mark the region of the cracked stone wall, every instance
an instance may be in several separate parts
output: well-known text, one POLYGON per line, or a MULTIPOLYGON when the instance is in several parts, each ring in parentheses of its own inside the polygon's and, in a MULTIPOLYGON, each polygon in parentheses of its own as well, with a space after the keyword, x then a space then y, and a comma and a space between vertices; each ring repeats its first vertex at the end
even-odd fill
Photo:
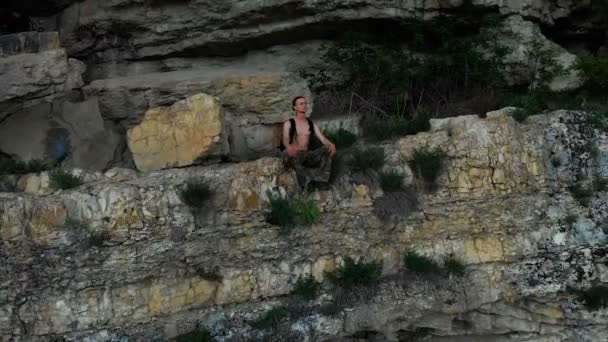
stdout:
POLYGON ((288 234, 264 221, 264 207, 267 189, 295 195, 295 177, 277 158, 264 158, 245 163, 213 165, 142 173, 124 169, 82 174, 84 184, 74 190, 56 191, 49 188, 48 173, 25 175, 19 181, 25 192, 0 193, 0 274, 0 341, 44 341, 59 337, 72 341, 164 341, 202 325, 219 341, 279 340, 288 341, 399 341, 414 337, 427 341, 599 341, 608 338, 608 310, 589 311, 572 291, 608 282, 606 236, 607 192, 595 192, 588 206, 581 206, 567 189, 575 182, 606 174, 607 135, 588 127, 585 113, 564 111, 530 117, 523 125, 516 122, 503 112, 492 113, 485 119, 467 116, 433 121, 433 130, 383 144, 388 159, 385 169, 400 169, 419 200, 417 208, 397 221, 382 222, 374 213, 374 202, 386 195, 376 182, 347 172, 327 190, 312 193, 322 212, 320 223, 296 227, 288 234), (259 318, 266 310, 289 302, 292 285, 299 275, 311 274, 320 282, 348 256, 382 262, 382 282, 350 302, 347 309, 331 315, 319 312, 313 306, 339 299, 339 292, 327 280, 309 310, 279 330, 256 331, 246 322, 259 318), (437 275, 424 277, 403 271, 403 253, 412 249, 438 260, 452 254, 468 266, 464 277, 437 275), (409 166, 413 150, 422 146, 439 147, 447 153, 447 161, 435 191, 424 191, 409 166), (215 194, 202 210, 191 210, 180 200, 179 189, 191 178, 207 179, 215 194), (563 220, 568 212, 577 215, 573 223, 563 220), (92 237, 104 233, 106 238, 97 243, 92 237))

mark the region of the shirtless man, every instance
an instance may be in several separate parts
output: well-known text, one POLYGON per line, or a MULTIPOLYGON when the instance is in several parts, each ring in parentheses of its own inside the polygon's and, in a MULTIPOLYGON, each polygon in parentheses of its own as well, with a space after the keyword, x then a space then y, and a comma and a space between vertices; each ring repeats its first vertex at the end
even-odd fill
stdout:
POLYGON ((319 183, 327 183, 330 176, 332 158, 336 152, 335 145, 324 136, 317 125, 306 117, 307 107, 306 97, 298 96, 292 102, 293 109, 295 112, 295 117, 292 122, 295 122, 295 134, 291 135, 291 126, 292 120, 286 121, 283 126, 282 143, 286 147, 287 159, 287 163, 295 169, 300 185, 306 192, 308 185, 311 181, 319 183), (314 138, 321 143, 322 147, 312 150, 314 138))

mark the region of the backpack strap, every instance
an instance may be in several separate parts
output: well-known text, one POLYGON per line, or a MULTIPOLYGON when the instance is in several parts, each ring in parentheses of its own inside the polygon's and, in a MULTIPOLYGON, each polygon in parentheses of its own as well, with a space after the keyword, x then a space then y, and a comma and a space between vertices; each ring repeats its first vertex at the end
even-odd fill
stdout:
POLYGON ((291 144, 296 133, 296 127, 295 120, 296 119, 292 118, 290 120, 289 138, 289 143, 291 144))

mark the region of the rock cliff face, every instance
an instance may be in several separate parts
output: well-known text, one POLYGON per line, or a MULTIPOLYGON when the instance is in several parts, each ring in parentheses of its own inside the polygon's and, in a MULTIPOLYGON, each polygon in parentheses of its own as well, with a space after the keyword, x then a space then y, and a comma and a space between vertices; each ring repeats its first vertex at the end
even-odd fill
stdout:
MULTIPOLYGON (((3 341, 45 341, 54 336, 87 341, 160 341, 197 328, 207 328, 219 341, 270 340, 295 341, 401 341, 414 339, 433 341, 601 341, 608 337, 607 310, 589 311, 573 291, 608 282, 606 235, 607 192, 595 192, 587 206, 580 205, 567 189, 575 182, 608 175, 608 136, 589 127, 584 113, 563 111, 530 117, 524 125, 501 113, 490 113, 488 118, 462 117, 434 121, 432 131, 385 144, 389 170, 396 168, 409 175, 412 150, 420 146, 441 147, 448 155, 446 166, 434 192, 415 190, 419 205, 404 218, 392 223, 378 220, 373 206, 386 195, 375 182, 364 181, 354 172, 343 172, 329 191, 317 191, 311 194, 322 210, 321 222, 310 226, 298 226, 286 234, 264 221, 264 204, 267 189, 295 195, 295 178, 278 159, 266 158, 246 163, 160 171, 144 174, 118 169, 83 175, 85 184, 74 190, 52 192, 48 187, 48 174, 26 176, 21 182, 40 184, 24 193, 0 193, 3 280, 0 290, 0 335, 3 341), (297 276, 311 274, 320 281, 348 256, 382 262, 381 284, 347 301, 346 308, 330 315, 311 308, 277 329, 259 331, 248 325, 269 309, 290 301, 289 293, 297 276), (403 271, 403 252, 416 251, 439 260, 451 254, 466 263, 464 277, 422 276, 403 271), (200 177, 210 182, 215 196, 202 210, 190 210, 177 195, 185 180, 200 177), (106 237, 100 243, 91 238, 102 234, 106 237), (565 221, 565 213, 576 215, 574 220, 565 221)), ((343 301, 337 289, 325 280, 323 294, 315 301, 343 301)), ((415 176, 405 181, 416 190, 415 176)))
MULTIPOLYGON (((8 157, 21 161, 40 159, 61 165, 84 183, 73 190, 55 190, 49 172, 1 176, 0 202, 0 342, 85 341, 89 342, 166 341, 198 329, 208 330, 216 341, 458 341, 595 342, 608 340, 608 316, 605 293, 596 309, 580 298, 583 290, 608 287, 608 192, 608 135, 590 126, 588 113, 562 110, 530 117, 523 123, 514 122, 508 108, 486 114, 431 120, 431 131, 381 143, 387 157, 383 171, 397 170, 405 176, 406 191, 384 193, 375 171, 361 172, 353 169, 348 158, 339 159, 329 190, 316 190, 309 195, 322 211, 319 223, 296 226, 287 231, 266 222, 268 194, 300 197, 295 175, 274 155, 277 125, 291 115, 291 98, 306 95, 312 108, 316 97, 298 72, 319 62, 320 47, 345 28, 366 28, 377 33, 411 31, 413 22, 455 18, 478 30, 482 14, 499 14, 510 30, 556 53, 560 66, 570 66, 578 50, 600 51, 606 45, 606 22, 591 0, 264 0, 54 0, 41 3, 11 0, 0 11, 0 32, 15 32, 4 18, 20 19, 18 27, 49 32, 22 32, 0 36, 0 164, 8 157), (347 258, 380 263, 382 270, 379 284, 348 290, 334 284, 326 274, 342 266, 347 258), (465 263, 465 274, 419 274, 405 268, 403 255, 409 250, 439 261, 451 256, 465 263), (414 151, 423 147, 445 151, 444 169, 432 190, 413 167, 414 151), (212 197, 202 208, 190 208, 180 194, 190 180, 202 180, 211 185, 212 197), (291 293, 298 278, 310 275, 322 283, 320 294, 311 301, 300 301, 291 293), (273 309, 284 314, 265 329, 252 324, 273 309), (589 35, 600 37, 588 44, 572 41, 589 35), (546 37, 568 43, 568 51, 546 37)), ((529 53, 518 40, 510 41, 510 83, 523 85, 531 80, 529 53)), ((313 118, 321 127, 348 128, 358 134, 361 112, 313 118)), ((566 73, 549 84, 554 89, 577 88, 579 79, 566 73)))

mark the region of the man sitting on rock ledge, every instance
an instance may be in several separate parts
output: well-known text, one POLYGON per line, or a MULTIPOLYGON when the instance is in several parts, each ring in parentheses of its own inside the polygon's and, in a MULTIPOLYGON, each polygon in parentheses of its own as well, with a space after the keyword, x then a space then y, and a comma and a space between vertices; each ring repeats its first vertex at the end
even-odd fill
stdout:
POLYGON ((306 97, 298 96, 292 100, 292 105, 296 117, 286 121, 283 126, 282 139, 282 144, 286 152, 286 163, 295 169, 299 184, 304 191, 308 191, 309 183, 319 188, 327 188, 330 175, 332 159, 336 152, 335 145, 324 136, 317 125, 313 121, 306 117, 307 107, 306 97))

